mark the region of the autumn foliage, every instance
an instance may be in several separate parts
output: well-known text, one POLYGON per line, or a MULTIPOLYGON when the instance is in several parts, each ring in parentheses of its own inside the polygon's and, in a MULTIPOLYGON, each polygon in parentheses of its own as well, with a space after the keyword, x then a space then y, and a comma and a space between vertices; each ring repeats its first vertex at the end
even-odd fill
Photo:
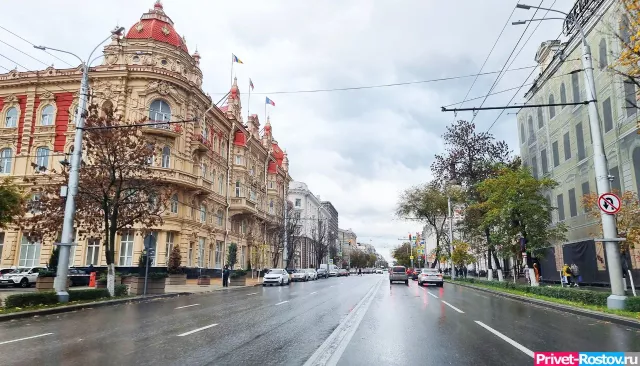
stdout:
MULTIPOLYGON (((172 188, 156 176, 149 162, 154 156, 155 145, 143 136, 139 124, 128 123, 115 116, 112 110, 105 110, 100 113, 94 104, 89 109, 89 115, 85 121, 83 141, 82 162, 79 172, 79 185, 76 197, 75 227, 79 228, 80 237, 76 239, 97 238, 104 244, 107 265, 114 264, 116 236, 126 230, 151 228, 162 223, 162 215, 172 188)), ((69 172, 66 168, 59 172, 52 170, 31 181, 33 185, 32 190, 40 192, 40 199, 37 203, 37 207, 32 207, 32 213, 20 221, 21 227, 29 233, 32 239, 41 240, 46 243, 56 238, 62 227, 65 207, 65 197, 60 196, 61 188, 67 184, 69 172)))
MULTIPOLYGON (((614 193, 620 197, 621 201, 620 211, 616 215, 616 220, 618 236, 622 238, 626 238, 626 241, 621 242, 621 250, 625 251, 629 248, 636 248, 640 243, 640 205, 637 194, 632 191, 627 191, 621 195, 614 189, 614 193)), ((581 201, 582 205, 589 216, 598 220, 599 233, 592 233, 593 236, 602 237, 602 222, 600 219, 601 214, 597 203, 599 195, 595 192, 582 196, 581 201)))

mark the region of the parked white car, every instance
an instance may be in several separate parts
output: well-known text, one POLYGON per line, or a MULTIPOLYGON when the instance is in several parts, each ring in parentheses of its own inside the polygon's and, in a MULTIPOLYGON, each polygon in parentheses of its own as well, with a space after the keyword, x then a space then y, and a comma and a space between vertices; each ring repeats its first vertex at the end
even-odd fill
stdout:
POLYGON ((316 270, 312 268, 307 268, 309 269, 306 269, 308 276, 309 280, 317 280, 318 278, 316 270))
POLYGON ((290 280, 288 272, 284 269, 271 269, 263 278, 263 286, 272 285, 290 285, 290 280))
POLYGON ((309 280, 309 276, 307 270, 303 269, 296 269, 291 275, 291 280, 292 282, 299 281, 307 281, 309 280))
POLYGON ((20 268, 10 272, 3 274, 0 278, 0 284, 7 285, 7 284, 24 288, 30 287, 30 286, 35 284, 38 276, 39 272, 46 270, 46 268, 40 267, 32 267, 30 268, 20 268))

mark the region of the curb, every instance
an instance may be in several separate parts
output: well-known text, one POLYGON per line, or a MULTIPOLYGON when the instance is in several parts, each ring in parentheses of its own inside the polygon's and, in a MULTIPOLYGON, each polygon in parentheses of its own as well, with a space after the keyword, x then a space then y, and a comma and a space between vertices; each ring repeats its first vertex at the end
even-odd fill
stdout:
POLYGON ((595 319, 609 322, 634 328, 640 329, 640 321, 615 315, 575 307, 527 297, 488 289, 463 283, 459 283, 448 280, 447 283, 469 288, 499 296, 509 298, 515 300, 561 311, 588 317, 595 319))
POLYGON ((183 292, 179 293, 173 293, 145 296, 147 297, 140 296, 136 297, 119 299, 102 301, 56 307, 47 309, 43 309, 5 314, 0 315, 0 322, 8 321, 18 319, 27 318, 35 316, 39 316, 57 314, 75 311, 84 309, 101 307, 126 303, 137 303, 149 300, 165 298, 169 298, 181 296, 191 295, 194 293, 188 292, 183 292))

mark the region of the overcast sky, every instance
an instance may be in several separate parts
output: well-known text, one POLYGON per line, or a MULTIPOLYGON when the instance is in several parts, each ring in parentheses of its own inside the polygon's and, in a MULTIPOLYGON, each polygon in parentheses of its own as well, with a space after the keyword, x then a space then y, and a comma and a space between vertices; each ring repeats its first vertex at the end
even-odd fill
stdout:
MULTIPOLYGON (((174 22, 177 33, 185 36, 191 53, 198 47, 204 79, 203 89, 217 100, 229 89, 231 52, 245 63, 234 68, 241 88, 246 119, 248 78, 252 78, 255 88, 249 108, 263 120, 265 93, 277 104, 269 110, 276 140, 289 154, 291 175, 296 180, 305 182, 316 195, 331 201, 339 212, 340 227, 354 229, 360 242, 373 244, 390 260, 389 250, 410 232, 421 231, 420 223, 399 221, 393 215, 399 193, 408 187, 431 180, 430 166, 434 155, 443 151, 442 132, 455 118, 453 114, 441 112, 439 107, 462 101, 473 83, 474 77, 405 86, 313 93, 281 93, 277 92, 379 85, 477 74, 517 2, 513 0, 400 0, 332 0, 317 2, 286 0, 262 1, 163 0, 164 9, 174 22)), ((6 1, 0 14, 0 25, 31 42, 72 51, 85 57, 116 24, 129 28, 154 4, 153 0, 112 0, 108 2, 60 0, 56 1, 6 1)), ((510 69, 535 65, 534 56, 541 42, 556 38, 561 32, 561 21, 549 21, 529 26, 512 58, 518 54, 510 69)), ((48 64, 66 68, 61 62, 33 48, 27 43, 0 28, 0 53, 31 70, 45 68, 42 64, 7 46, 5 42, 48 64)), ((500 71, 526 28, 508 25, 482 72, 500 71)), ((497 138, 506 140, 514 152, 519 153, 515 115, 505 112, 491 130, 497 138)), ((531 68, 506 73, 493 92, 520 86, 531 73, 531 68)), ((479 76, 468 98, 486 95, 499 74, 479 76)), ((483 132, 495 121, 500 111, 485 111, 476 115, 475 124, 483 132)), ((505 105, 514 95, 515 90, 488 97, 484 106, 505 105)), ((574 4, 572 0, 544 0, 542 6, 567 11, 574 4)), ((534 12, 517 9, 509 21, 531 18, 534 12)), ((0 57, 0 67, 13 69, 16 64, 0 57)), ((472 119, 472 114, 458 113, 457 119, 472 119)), ((521 102, 526 86, 512 102, 521 102)), ((464 104, 478 107, 482 98, 464 104)), ((540 5, 539 0, 527 0, 532 5, 540 5)), ((75 59, 61 56, 75 65, 75 59)))

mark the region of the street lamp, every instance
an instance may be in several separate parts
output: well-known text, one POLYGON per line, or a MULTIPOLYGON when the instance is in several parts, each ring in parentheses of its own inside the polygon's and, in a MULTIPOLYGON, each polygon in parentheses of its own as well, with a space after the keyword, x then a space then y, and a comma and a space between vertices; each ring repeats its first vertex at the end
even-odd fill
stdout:
POLYGON ((78 189, 79 177, 79 170, 81 159, 83 129, 87 99, 88 79, 88 73, 90 65, 93 60, 91 58, 93 54, 100 46, 114 35, 119 35, 124 31, 124 27, 120 27, 113 30, 109 36, 98 44, 91 52, 86 62, 73 53, 63 50, 42 46, 38 46, 34 45, 34 48, 41 50, 52 50, 68 54, 77 58, 81 63, 83 70, 80 89, 79 101, 74 123, 76 127, 73 149, 70 166, 69 181, 65 206, 65 211, 61 239, 61 243, 56 243, 60 247, 59 258, 59 264, 57 268, 57 274, 54 283, 54 287, 56 291, 59 302, 65 303, 69 301, 69 295, 66 289, 66 285, 68 273, 68 267, 70 250, 70 246, 75 245, 72 241, 74 232, 75 198, 78 189))
MULTIPOLYGON (((579 31, 582 42, 582 63, 584 71, 584 76, 590 127, 592 134, 592 139, 597 191, 599 196, 605 193, 609 193, 611 189, 607 164, 602 135, 598 118, 596 93, 590 47, 587 42, 585 33, 579 20, 574 20, 579 31)), ((605 244, 607 261, 612 293, 607 300, 607 306, 611 309, 623 309, 626 298, 622 280, 622 270, 618 244, 619 240, 614 216, 601 212, 601 218, 603 230, 603 240, 605 244)), ((528 10, 534 8, 563 14, 566 18, 546 18, 567 20, 569 15, 564 12, 547 8, 518 4, 517 8, 528 10)), ((529 21, 519 21, 512 24, 523 24, 529 21)), ((547 20, 545 19, 532 19, 530 21, 547 20)))
POLYGON ((448 181, 449 188, 447 191, 448 215, 449 217, 449 235, 450 241, 449 250, 450 252, 449 259, 451 275, 451 279, 455 281, 455 270, 453 264, 452 256, 453 252, 453 224, 452 205, 451 194, 450 189, 456 185, 456 180, 452 179, 448 181))

